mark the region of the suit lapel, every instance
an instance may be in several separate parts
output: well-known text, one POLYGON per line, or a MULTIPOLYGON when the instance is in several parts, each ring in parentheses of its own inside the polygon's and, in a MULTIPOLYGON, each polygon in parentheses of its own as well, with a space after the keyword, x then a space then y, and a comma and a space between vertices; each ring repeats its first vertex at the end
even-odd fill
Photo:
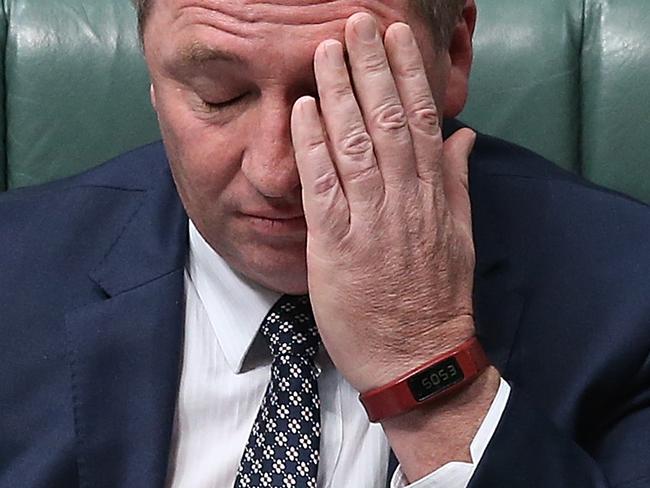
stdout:
POLYGON ((120 230, 106 256, 91 274, 91 279, 103 289, 107 298, 70 312, 65 316, 70 353, 78 446, 78 458, 80 485, 96 488, 136 487, 140 488, 164 486, 179 378, 184 318, 184 264, 187 251, 187 219, 175 191, 169 172, 165 170, 144 196, 129 220, 120 230))

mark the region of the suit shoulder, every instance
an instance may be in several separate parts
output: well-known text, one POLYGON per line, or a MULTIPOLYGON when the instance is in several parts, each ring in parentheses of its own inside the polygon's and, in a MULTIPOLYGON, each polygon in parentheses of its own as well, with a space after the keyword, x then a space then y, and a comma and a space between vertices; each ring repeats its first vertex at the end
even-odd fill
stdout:
POLYGON ((585 277, 601 273, 607 262, 610 272, 620 276, 650 273, 650 241, 646 238, 650 231, 650 206, 624 194, 601 187, 558 167, 535 153, 510 143, 482 135, 477 142, 477 148, 470 167, 470 187, 477 234, 496 236, 508 249, 509 254, 520 257, 532 264, 537 262, 544 266, 554 262, 553 269, 565 265, 570 268, 581 267, 585 277))
POLYGON ((484 134, 477 134, 477 138, 472 163, 478 166, 478 170, 486 174, 536 179, 553 179, 573 181, 581 181, 578 176, 562 168, 531 150, 508 141, 484 134))
MULTIPOLYGON (((570 357, 571 350, 584 344, 584 331, 588 331, 590 344, 608 344, 608 348, 596 346, 595 353, 603 363, 626 364, 626 377, 632 378, 647 359, 650 348, 650 337, 647 332, 650 321, 650 238, 650 207, 628 196, 597 186, 561 169, 539 156, 517 146, 490 138, 481 140, 470 173, 470 184, 475 246, 484 310, 493 307, 510 294, 516 295, 524 308, 516 326, 518 340, 532 348, 546 344, 549 336, 563 338, 550 345, 555 352, 568 348, 557 357, 570 357)), ((548 356, 542 355, 537 363, 541 369, 548 356)))
POLYGON ((100 258, 102 253, 111 245, 111 240, 138 209, 149 189, 157 184, 169 172, 161 143, 156 143, 140 148, 120 156, 82 174, 42 185, 9 191, 0 195, 0 267, 3 271, 0 288, 25 276, 39 276, 51 270, 58 280, 100 258))
MULTIPOLYGON (((582 205, 588 205, 594 203, 627 207, 632 211, 640 211, 643 216, 650 207, 646 204, 628 195, 600 186, 556 165, 538 154, 521 146, 490 136, 478 135, 476 147, 470 163, 470 177, 475 176, 477 180, 489 180, 492 184, 499 179, 533 191, 525 200, 539 204, 543 195, 567 196, 571 193, 579 194, 579 198, 572 201, 570 208, 578 208, 582 205)), ((570 203, 551 199, 546 203, 570 203)), ((501 194, 506 198, 511 196, 510 191, 501 194)))

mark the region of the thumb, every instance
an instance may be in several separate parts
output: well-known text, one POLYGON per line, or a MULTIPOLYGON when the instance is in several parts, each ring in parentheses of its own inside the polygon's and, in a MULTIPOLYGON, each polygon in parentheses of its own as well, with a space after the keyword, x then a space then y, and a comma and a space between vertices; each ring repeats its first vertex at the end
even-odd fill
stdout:
POLYGON ((468 171, 468 161, 476 140, 476 134, 472 129, 464 128, 457 131, 445 141, 443 149, 443 184, 450 212, 455 221, 463 227, 471 237, 472 230, 471 221, 471 206, 469 194, 468 171))

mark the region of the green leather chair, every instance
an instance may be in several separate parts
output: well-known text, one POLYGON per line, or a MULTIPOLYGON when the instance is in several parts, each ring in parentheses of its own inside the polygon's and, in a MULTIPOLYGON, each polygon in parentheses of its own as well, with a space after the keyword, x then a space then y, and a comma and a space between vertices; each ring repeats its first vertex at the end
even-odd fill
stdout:
MULTIPOLYGON (((646 41, 650 16, 650 3, 646 0, 478 0, 479 24, 476 36, 476 60, 469 103, 461 118, 481 131, 502 137, 533 149, 557 163, 592 180, 650 202, 650 138, 647 134, 650 123, 650 46, 646 41)), ((0 189, 30 185, 76 173, 129 149, 159 138, 155 115, 149 105, 147 75, 137 42, 134 12, 129 0, 4 0, 0 25, 0 42, 5 43, 4 56, 0 65, 4 105, 0 106, 0 123, 5 137, 0 142, 0 189)))

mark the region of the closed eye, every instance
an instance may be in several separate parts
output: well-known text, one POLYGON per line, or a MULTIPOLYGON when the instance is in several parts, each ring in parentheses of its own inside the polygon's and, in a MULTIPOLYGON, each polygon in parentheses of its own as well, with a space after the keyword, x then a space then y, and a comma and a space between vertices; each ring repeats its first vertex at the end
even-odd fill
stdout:
POLYGON ((245 93, 237 97, 227 100, 223 102, 210 102, 203 100, 205 107, 212 111, 217 111, 226 109, 239 103, 246 97, 246 93, 245 93))

